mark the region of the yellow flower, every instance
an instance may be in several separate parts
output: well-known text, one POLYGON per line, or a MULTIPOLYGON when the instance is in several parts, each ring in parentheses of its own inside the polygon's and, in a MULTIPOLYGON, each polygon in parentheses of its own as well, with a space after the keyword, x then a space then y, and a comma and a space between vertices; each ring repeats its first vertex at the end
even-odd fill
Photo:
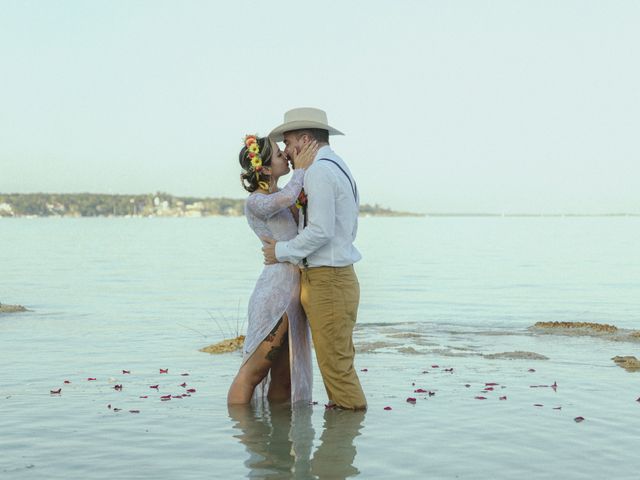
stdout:
POLYGON ((256 143, 252 143, 248 148, 249 151, 253 153, 259 153, 260 150, 258 144, 256 143))
POLYGON ((256 155, 255 157, 251 159, 251 164, 254 168, 262 165, 262 162, 261 157, 260 157, 256 155))

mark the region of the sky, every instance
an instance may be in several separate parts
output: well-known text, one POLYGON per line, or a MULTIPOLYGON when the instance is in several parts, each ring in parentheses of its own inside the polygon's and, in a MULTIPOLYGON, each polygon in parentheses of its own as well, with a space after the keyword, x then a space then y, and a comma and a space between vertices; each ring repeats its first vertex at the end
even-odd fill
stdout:
POLYGON ((332 148, 347 162, 357 180, 362 202, 416 212, 573 213, 640 212, 640 58, 640 1, 529 1, 327 0, 320 2, 285 0, 257 1, 151 0, 0 0, 0 193, 77 192, 137 194, 161 191, 180 196, 243 198, 237 157, 245 133, 267 134, 291 107, 311 106, 326 109, 330 124, 347 135, 331 139, 332 148))

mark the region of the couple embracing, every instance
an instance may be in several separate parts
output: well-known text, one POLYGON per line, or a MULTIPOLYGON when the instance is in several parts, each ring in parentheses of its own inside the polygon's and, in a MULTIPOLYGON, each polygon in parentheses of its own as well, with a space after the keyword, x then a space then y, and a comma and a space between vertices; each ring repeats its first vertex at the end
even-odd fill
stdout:
POLYGON ((262 242, 265 265, 249 301, 247 333, 243 350, 243 362, 228 392, 228 404, 249 404, 253 398, 266 398, 271 401, 310 402, 312 393, 311 336, 330 407, 357 410, 366 409, 366 400, 354 367, 355 352, 352 335, 356 320, 360 291, 353 264, 362 258, 353 244, 357 231, 359 199, 356 183, 346 164, 329 146, 329 135, 343 135, 328 124, 326 112, 313 108, 296 108, 285 113, 283 124, 277 127, 266 137, 248 135, 239 156, 243 186, 250 193, 245 204, 245 214, 250 227, 262 242), (278 179, 290 172, 290 164, 295 171, 283 189, 278 188, 278 179), (283 151, 276 142, 284 142, 283 151))

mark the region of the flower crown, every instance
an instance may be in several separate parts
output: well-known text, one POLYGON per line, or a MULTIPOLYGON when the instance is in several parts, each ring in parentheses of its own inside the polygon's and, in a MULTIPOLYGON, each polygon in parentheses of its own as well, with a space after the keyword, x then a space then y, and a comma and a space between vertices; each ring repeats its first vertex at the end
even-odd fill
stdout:
POLYGON ((262 162, 262 158, 260 154, 260 148, 257 142, 257 135, 246 135, 244 142, 248 152, 247 155, 250 160, 251 166, 249 170, 255 172, 256 178, 260 187, 265 190, 269 190, 269 184, 266 182, 260 180, 260 173, 263 168, 262 162))

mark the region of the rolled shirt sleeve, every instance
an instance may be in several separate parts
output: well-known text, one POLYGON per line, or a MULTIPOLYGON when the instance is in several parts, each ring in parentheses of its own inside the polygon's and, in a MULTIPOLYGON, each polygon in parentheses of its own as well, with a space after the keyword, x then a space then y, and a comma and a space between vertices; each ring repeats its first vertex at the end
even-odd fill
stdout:
POLYGON ((275 251, 278 261, 299 264, 305 258, 330 241, 335 235, 335 208, 336 196, 335 192, 336 186, 335 176, 329 169, 325 162, 316 162, 307 170, 304 180, 304 187, 309 203, 307 210, 307 226, 301 233, 291 240, 277 243, 275 251))

